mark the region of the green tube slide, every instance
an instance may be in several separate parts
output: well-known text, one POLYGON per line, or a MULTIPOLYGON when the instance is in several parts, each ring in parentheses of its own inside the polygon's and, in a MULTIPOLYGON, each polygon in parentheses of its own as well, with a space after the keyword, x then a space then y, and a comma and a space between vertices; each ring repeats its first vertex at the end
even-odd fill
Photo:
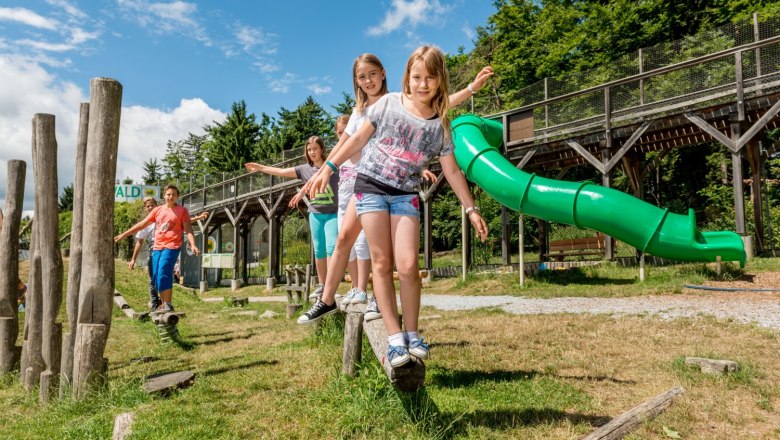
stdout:
POLYGON ((744 268, 746 255, 741 237, 731 231, 701 232, 697 230, 693 209, 686 215, 674 214, 619 191, 586 182, 572 182, 544 178, 519 170, 503 157, 498 147, 503 144, 503 128, 502 123, 467 114, 459 117, 452 122, 456 161, 468 179, 480 186, 489 195, 507 207, 544 220, 597 230, 650 254, 674 260, 713 262, 719 257, 724 261, 739 261, 744 268))

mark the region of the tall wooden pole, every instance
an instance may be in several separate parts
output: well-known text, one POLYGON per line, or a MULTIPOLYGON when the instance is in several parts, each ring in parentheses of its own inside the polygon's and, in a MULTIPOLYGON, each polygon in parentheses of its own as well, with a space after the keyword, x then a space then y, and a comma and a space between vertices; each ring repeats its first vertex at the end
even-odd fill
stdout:
POLYGON ((23 200, 26 172, 26 163, 18 160, 9 160, 7 167, 7 180, 5 214, 2 220, 2 229, 0 229, 0 256, 0 374, 9 373, 13 367, 15 346, 18 334, 17 296, 19 241, 19 232, 23 207, 23 200))
POLYGON ((56 385, 59 374, 60 362, 61 332, 54 329, 62 301, 63 265, 59 242, 58 191, 57 166, 57 144, 55 134, 55 116, 48 114, 36 114, 33 118, 33 129, 35 142, 33 158, 33 164, 35 179, 35 214, 37 229, 37 248, 41 257, 42 319, 42 354, 47 370, 51 372, 52 383, 56 385), (60 340, 54 340, 59 334, 60 340))
POLYGON ((64 398, 65 388, 72 382, 73 352, 77 325, 80 284, 81 280, 82 260, 83 210, 84 186, 84 175, 87 145, 89 116, 89 103, 81 103, 80 108, 80 116, 76 148, 76 164, 74 180, 74 185, 70 256, 66 300, 66 306, 70 332, 64 335, 62 350, 60 393, 60 399, 64 398))
POLYGON ((82 237, 82 273, 79 294, 78 322, 74 347, 73 384, 73 396, 78 399, 86 397, 93 385, 99 383, 104 369, 103 354, 111 322, 112 300, 115 284, 113 249, 114 190, 121 109, 122 87, 118 81, 106 78, 95 78, 90 81, 90 107, 84 180, 84 186, 90 190, 84 192, 83 205, 88 208, 83 211, 83 229, 91 232, 82 237))

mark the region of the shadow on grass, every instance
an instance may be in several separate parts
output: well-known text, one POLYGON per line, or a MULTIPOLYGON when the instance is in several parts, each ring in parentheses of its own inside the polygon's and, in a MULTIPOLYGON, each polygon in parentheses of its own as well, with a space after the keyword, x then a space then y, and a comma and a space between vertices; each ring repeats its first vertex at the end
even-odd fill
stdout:
POLYGON ((193 347, 214 345, 216 344, 230 342, 236 340, 249 339, 255 336, 254 332, 253 333, 246 334, 239 336, 232 336, 228 337, 202 341, 200 342, 194 341, 190 343, 193 347))
POLYGON ((210 369, 199 372, 200 375, 207 376, 212 376, 225 373, 227 372, 236 371, 263 365, 274 365, 278 364, 278 360, 258 360, 256 361, 248 362, 246 363, 232 366, 228 366, 210 369))
POLYGON ((432 343, 430 344, 430 348, 453 347, 463 347, 470 346, 472 342, 462 340, 460 341, 444 342, 432 343))
POLYGON ((521 370, 511 371, 501 370, 489 372, 477 370, 450 370, 438 368, 429 375, 429 382, 432 386, 436 386, 448 388, 458 388, 469 387, 480 382, 509 382, 523 380, 528 380, 538 376, 544 376, 562 379, 590 381, 609 382, 623 384, 635 384, 635 381, 618 379, 607 376, 592 376, 588 375, 580 376, 574 376, 558 375, 550 373, 537 371, 527 371, 521 370))
POLYGON ((495 410, 489 411, 479 410, 467 413, 442 413, 436 404, 428 394, 425 387, 414 393, 407 393, 397 392, 407 414, 419 431, 429 438, 447 439, 463 437, 468 434, 469 427, 484 427, 496 430, 504 430, 523 425, 546 425, 563 420, 567 420, 574 424, 587 424, 593 427, 601 426, 610 421, 610 417, 567 412, 546 408, 534 408, 517 411, 509 410, 495 410))
POLYGON ((577 284, 582 285, 623 285, 634 284, 635 280, 631 279, 609 278, 589 275, 580 268, 572 268, 564 270, 546 270, 537 272, 530 277, 537 282, 559 285, 577 284))

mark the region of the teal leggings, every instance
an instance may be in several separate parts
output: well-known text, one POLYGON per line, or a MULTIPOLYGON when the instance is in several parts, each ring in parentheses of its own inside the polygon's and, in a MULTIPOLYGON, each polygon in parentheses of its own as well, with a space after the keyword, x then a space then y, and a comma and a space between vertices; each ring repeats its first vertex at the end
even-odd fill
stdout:
POLYGON ((336 241, 338 236, 338 217, 337 213, 326 214, 320 213, 309 213, 309 221, 313 246, 314 248, 315 259, 322 259, 331 256, 335 248, 336 241))

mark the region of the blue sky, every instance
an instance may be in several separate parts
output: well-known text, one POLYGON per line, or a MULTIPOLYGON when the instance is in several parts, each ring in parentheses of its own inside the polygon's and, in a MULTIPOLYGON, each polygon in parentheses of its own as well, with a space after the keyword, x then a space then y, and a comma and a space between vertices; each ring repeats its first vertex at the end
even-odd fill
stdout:
MULTIPOLYGON (((34 113, 52 113, 56 116, 59 157, 59 187, 71 184, 79 102, 88 102, 90 77, 109 77, 119 80, 124 87, 117 177, 141 178, 141 164, 152 157, 163 157, 166 141, 185 138, 189 132, 201 133, 203 125, 223 119, 232 102, 245 99, 250 112, 274 115, 283 106, 292 110, 310 95, 332 113, 331 105, 341 101, 342 92, 352 92, 351 61, 362 52, 376 53, 387 67, 390 90, 399 90, 403 66, 409 53, 420 44, 435 44, 447 52, 455 52, 461 45, 470 51, 475 27, 485 24, 495 9, 491 0, 282 1, 278 2, 257 1, 67 0, 0 1, 0 203, 4 206, 7 159, 30 160, 30 121, 34 113)), ((25 209, 32 209, 32 174, 28 172, 25 209)))

